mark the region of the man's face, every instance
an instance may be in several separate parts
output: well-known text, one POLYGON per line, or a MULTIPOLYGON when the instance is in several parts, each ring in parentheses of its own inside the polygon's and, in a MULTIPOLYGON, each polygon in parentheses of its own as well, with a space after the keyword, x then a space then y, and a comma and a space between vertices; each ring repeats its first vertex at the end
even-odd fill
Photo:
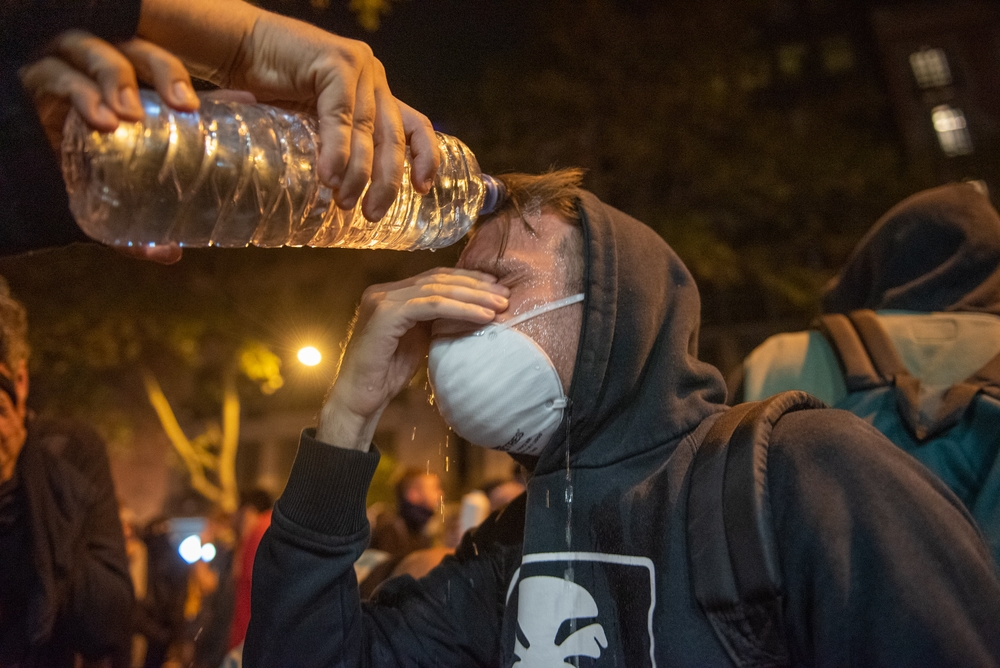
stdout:
MULTIPOLYGON (((568 284, 582 267, 582 246, 579 228, 554 214, 543 213, 530 219, 531 230, 518 219, 510 220, 507 244, 502 257, 498 257, 501 248, 503 233, 502 220, 494 219, 482 225, 465 248, 457 264, 458 268, 482 271, 493 275, 511 291, 508 310, 496 315, 494 322, 501 323, 544 304, 572 295, 579 291, 579 286, 568 284)), ((550 357, 562 381, 564 391, 568 392, 578 349, 583 310, 582 303, 577 303, 532 318, 514 327, 533 339, 550 357)), ((435 328, 435 333, 454 332, 449 327, 435 328)))
POLYGON ((432 510, 436 510, 440 504, 443 493, 438 476, 433 474, 420 476, 412 481, 406 491, 406 500, 411 504, 415 506, 420 506, 432 510))

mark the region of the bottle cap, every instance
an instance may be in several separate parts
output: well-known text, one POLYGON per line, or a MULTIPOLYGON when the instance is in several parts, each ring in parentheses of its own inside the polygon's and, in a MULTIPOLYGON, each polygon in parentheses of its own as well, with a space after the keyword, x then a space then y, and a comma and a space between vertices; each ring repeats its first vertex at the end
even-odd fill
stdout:
POLYGON ((483 204, 479 212, 479 216, 487 215, 494 212, 506 199, 506 188, 502 181, 486 174, 482 174, 481 179, 484 185, 485 193, 483 204))

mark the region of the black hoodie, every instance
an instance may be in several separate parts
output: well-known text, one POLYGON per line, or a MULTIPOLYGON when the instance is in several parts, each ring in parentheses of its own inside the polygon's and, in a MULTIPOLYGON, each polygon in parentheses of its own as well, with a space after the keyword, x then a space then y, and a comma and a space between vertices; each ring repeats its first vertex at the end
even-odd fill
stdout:
MULTIPOLYGON (((691 462, 704 433, 724 407, 724 384, 716 369, 696 360, 699 297, 690 274, 664 241, 642 224, 585 194, 580 203, 586 246, 585 314, 567 418, 539 459, 526 494, 464 538, 456 554, 419 581, 405 576, 385 583, 370 604, 359 601, 352 565, 369 538, 363 499, 379 455, 338 449, 303 436, 292 474, 255 561, 253 611, 243 659, 248 667, 319 666, 562 666, 726 666, 730 663, 691 594, 686 539, 686 502, 691 462)), ((802 665, 1000 666, 1000 588, 988 554, 960 503, 930 474, 861 421, 841 411, 819 410, 793 413, 779 421, 772 434, 767 473, 779 554, 785 582, 785 629, 795 662, 802 665)))
POLYGON ((827 288, 822 307, 825 313, 846 313, 859 309, 885 310, 981 312, 1000 315, 1000 218, 987 197, 971 184, 950 184, 920 192, 904 200, 882 216, 858 244, 845 266, 827 288))

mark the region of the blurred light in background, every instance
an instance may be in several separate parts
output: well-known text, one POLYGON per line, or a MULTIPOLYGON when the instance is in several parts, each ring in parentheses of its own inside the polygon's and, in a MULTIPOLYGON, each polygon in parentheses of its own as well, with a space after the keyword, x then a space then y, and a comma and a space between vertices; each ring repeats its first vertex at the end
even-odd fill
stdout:
POLYGON ((312 346, 308 346, 300 349, 297 354, 298 361, 306 366, 317 366, 322 360, 322 355, 318 349, 312 346))
POLYGON ((184 539, 178 547, 178 551, 182 559, 189 564, 193 564, 199 560, 201 560, 207 563, 212 561, 218 553, 213 543, 202 544, 198 535, 191 535, 184 539))
POLYGON ((202 550, 202 545, 198 536, 192 535, 184 539, 178 547, 178 551, 183 560, 189 564, 193 564, 201 558, 202 550))

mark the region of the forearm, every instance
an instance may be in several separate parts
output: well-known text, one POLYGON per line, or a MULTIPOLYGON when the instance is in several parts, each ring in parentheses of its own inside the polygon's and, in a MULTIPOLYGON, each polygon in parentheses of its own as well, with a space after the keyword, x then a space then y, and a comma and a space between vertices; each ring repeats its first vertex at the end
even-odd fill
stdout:
POLYGON ((360 602, 353 564, 366 547, 369 531, 365 511, 365 496, 379 458, 377 451, 369 453, 351 452, 315 440, 307 431, 303 436, 285 491, 276 504, 271 524, 258 549, 254 564, 251 622, 245 639, 244 662, 248 667, 286 665, 343 665, 357 665, 348 659, 360 650, 359 628, 360 602))
POLYGON ((269 13, 242 0, 143 0, 138 31, 139 36, 157 44, 178 56, 185 63, 192 75, 222 85, 229 85, 233 71, 244 57, 246 44, 258 19, 269 13))
POLYGON ((321 666, 494 666, 500 661, 499 634, 506 580, 520 559, 502 559, 500 554, 520 555, 519 546, 498 546, 493 538, 484 536, 480 546, 460 550, 462 559, 448 559, 419 582, 407 576, 387 581, 372 604, 361 603, 353 565, 367 544, 369 533, 363 498, 378 460, 378 452, 364 453, 335 448, 304 435, 286 491, 276 504, 271 526, 260 544, 254 563, 252 613, 243 656, 247 668, 300 665, 321 666))

